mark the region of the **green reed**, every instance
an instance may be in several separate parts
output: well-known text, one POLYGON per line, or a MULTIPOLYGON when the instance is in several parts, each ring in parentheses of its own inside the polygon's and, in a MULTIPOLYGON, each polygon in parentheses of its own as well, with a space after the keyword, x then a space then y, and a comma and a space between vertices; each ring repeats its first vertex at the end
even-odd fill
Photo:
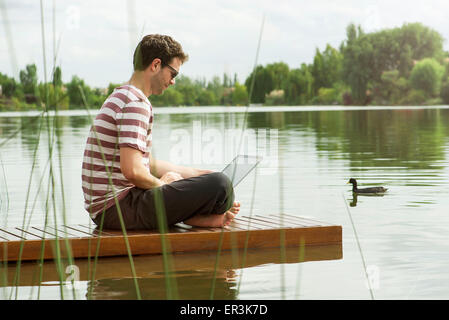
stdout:
POLYGON ((160 235, 164 269, 166 289, 166 295, 168 300, 175 299, 179 299, 178 290, 176 280, 172 271, 174 268, 171 253, 170 242, 166 239, 166 234, 168 231, 168 227, 166 219, 164 200, 162 192, 158 187, 154 191, 157 221, 158 221, 158 228, 160 235))
MULTIPOLYGON (((115 192, 113 185, 112 178, 112 174, 108 168, 107 161, 99 139, 98 134, 93 123, 92 124, 92 129, 94 133, 97 144, 99 147, 102 160, 105 166, 109 185, 111 188, 115 202, 123 235, 128 256, 130 262, 130 266, 136 291, 137 298, 140 300, 141 296, 134 264, 128 237, 125 226, 121 209, 117 198, 115 192)), ((88 107, 87 101, 82 87, 79 85, 80 95, 81 93, 83 103, 85 108, 88 113, 90 119, 92 119, 88 107)), ((99 252, 99 248, 101 237, 100 237, 97 244, 98 246, 96 252, 94 268, 94 274, 96 268, 97 256, 99 252)), ((117 137, 116 146, 114 149, 114 159, 115 157, 115 153, 118 149, 118 139, 117 137)), ((104 208, 102 215, 106 213, 104 208)), ((102 225, 101 225, 100 233, 102 230, 102 225)), ((103 218, 102 219, 102 223, 103 224, 103 218)))
MULTIPOLYGON (((49 178, 47 188, 47 194, 45 204, 44 231, 47 229, 48 221, 48 214, 51 206, 54 215, 55 233, 54 248, 51 248, 55 257, 60 286, 60 292, 61 298, 64 298, 62 260, 61 256, 60 239, 58 235, 56 196, 55 192, 56 188, 55 171, 53 167, 53 152, 56 135, 56 143, 58 147, 58 154, 60 170, 60 184, 62 196, 62 202, 63 210, 62 214, 64 223, 66 214, 65 206, 64 185, 63 181, 61 156, 62 152, 61 147, 60 134, 57 110, 57 105, 55 111, 55 115, 53 119, 53 124, 50 123, 50 116, 48 112, 48 90, 45 36, 43 6, 43 1, 40 2, 41 16, 42 50, 43 50, 44 64, 45 91, 44 112, 38 117, 39 121, 38 140, 33 153, 33 162, 26 196, 25 209, 22 226, 22 230, 28 229, 33 209, 26 224, 26 217, 33 174, 36 165, 37 153, 43 122, 45 116, 47 132, 49 159, 48 158, 49 172, 49 178), (48 203, 51 197, 51 204, 48 203)), ((43 239, 41 243, 41 251, 40 258, 38 262, 39 269, 38 294, 38 299, 40 296, 40 284, 42 281, 46 232, 42 232, 43 239)), ((16 272, 14 281, 15 285, 19 284, 21 259, 24 241, 22 241, 19 251, 19 257, 16 266, 16 272)), ((65 245, 69 264, 73 264, 70 246, 67 236, 62 238, 65 245)), ((58 52, 54 51, 54 63, 58 52)), ((37 194, 40 194, 41 179, 37 194)), ((72 295, 76 298, 74 289, 72 295)), ((16 291, 16 299, 17 297, 17 289, 16 291)), ((46 166, 44 172, 46 171, 46 166)))
MULTIPOLYGON (((12 65, 16 75, 18 74, 17 69, 17 64, 15 52, 12 39, 12 34, 9 26, 9 22, 7 12, 7 8, 4 2, 0 1, 1 12, 4 24, 4 28, 6 31, 6 38, 9 48, 8 52, 9 52, 12 65)), ((16 299, 17 297, 17 285, 19 281, 20 269, 20 258, 23 247, 23 240, 20 247, 19 261, 16 265, 16 272, 14 276, 13 284, 16 285, 16 299)), ((1 147, 18 134, 22 129, 22 127, 17 130, 11 133, 0 145, 1 147)), ((4 268, 3 277, 7 282, 7 269, 8 263, 6 257, 6 245, 5 243, 4 252, 4 268)), ((30 188, 28 188, 27 193, 27 200, 29 195, 30 188)), ((35 163, 33 160, 33 166, 32 170, 34 170, 35 163)), ((12 289, 10 293, 10 299, 13 291, 12 289)), ((34 152, 34 160, 35 158, 36 152, 34 152)), ((30 180, 29 187, 32 185, 30 180)), ((25 206, 26 206, 28 201, 26 202, 25 206)), ((8 193, 7 188, 6 191, 8 193)))
MULTIPOLYGON (((58 130, 58 107, 55 105, 55 114, 53 120, 53 127, 50 123, 49 106, 49 98, 47 74, 46 38, 45 35, 44 19, 43 0, 40 0, 41 25, 42 45, 43 56, 44 76, 45 104, 46 118, 45 116, 47 130, 48 142, 48 149, 50 162, 49 173, 49 189, 51 189, 51 202, 52 206, 55 229, 54 228, 55 236, 53 254, 55 258, 59 280, 59 284, 61 298, 64 299, 62 261, 60 243, 58 234, 56 196, 55 198, 56 187, 55 176, 53 164, 53 152, 55 140, 55 135, 60 145, 58 130)), ((72 264, 71 249, 67 237, 63 237, 65 245, 69 263, 72 264)), ((47 194, 47 198, 45 214, 44 230, 47 230, 48 216, 48 199, 50 192, 47 194)), ((60 171, 61 175, 60 176, 61 189, 64 190, 63 185, 62 171, 60 171)), ((63 210, 62 215, 65 216, 65 205, 63 202, 63 210)), ((41 267, 43 262, 43 252, 42 250, 41 259, 41 267)), ((61 150, 59 147, 59 159, 61 156, 61 150)), ((43 251, 45 244, 43 240, 42 245, 43 251)), ((56 56, 54 56, 54 61, 56 61, 56 56)), ((57 55, 55 51, 53 55, 57 55)), ((62 198, 64 203, 64 195, 62 198)), ((39 282, 41 284, 41 278, 39 282)))
MULTIPOLYGON (((5 270, 5 272, 2 272, 1 276, 1 280, 4 284, 3 289, 4 296, 6 296, 7 272, 6 274, 7 266, 7 260, 6 243, 2 243, 4 248, 3 250, 4 254, 2 266, 5 270)), ((7 217, 9 210, 9 194, 7 180, 3 161, 1 155, 0 157, 0 161, 2 168, 3 182, 4 180, 5 187, 4 189, 6 193, 6 213, 5 222, 7 221, 7 217)), ((0 199, 0 213, 2 213, 3 204, 3 200, 1 197, 0 199)))
MULTIPOLYGON (((48 88, 46 84, 45 93, 44 112, 37 118, 39 122, 38 141, 34 149, 32 166, 26 195, 25 208, 22 229, 26 230, 30 223, 33 210, 32 209, 26 224, 26 219, 31 192, 32 178, 35 170, 42 127, 45 119, 47 128, 49 158, 47 163, 49 174, 46 195, 44 225, 44 230, 49 222, 49 211, 53 211, 56 240, 53 250, 58 273, 61 299, 64 299, 63 280, 63 273, 61 251, 57 228, 56 173, 52 160, 54 155, 54 143, 57 147, 62 205, 62 217, 64 227, 67 222, 63 177, 62 148, 60 126, 58 121, 57 106, 52 125, 50 119, 48 97, 48 88)), ((176 278, 173 277, 173 266, 170 243, 166 237, 168 231, 162 194, 156 191, 156 211, 161 242, 167 293, 167 299, 179 299, 177 289, 176 278)), ((127 233, 119 203, 116 199, 120 223, 123 234, 135 287, 137 298, 142 299, 127 233)), ((224 235, 224 228, 220 236, 214 270, 213 280, 211 286, 210 299, 214 299, 215 284, 224 235)), ((38 283, 38 297, 39 299, 43 273, 45 242, 45 233, 44 231, 41 246, 41 255, 39 260, 38 283)), ((44 58, 44 67, 45 83, 47 84, 44 19, 43 8, 43 0, 40 0, 42 37, 42 46, 44 58)), ((99 227, 99 235, 95 252, 93 269, 88 274, 92 276, 91 281, 95 281, 95 272, 99 253, 104 214, 99 227)), ((254 86, 255 73, 253 77, 249 93, 248 105, 244 115, 244 121, 242 127, 242 135, 239 146, 240 151, 243 138, 243 131, 246 127, 247 117, 254 86)), ((263 17, 253 72, 256 70, 262 36, 265 17, 263 17)), ((249 220, 247 237, 244 246, 244 251, 242 263, 244 269, 248 246, 250 224, 249 220)), ((19 286, 21 257, 20 253, 14 282, 15 286, 19 286)), ((69 265, 73 263, 71 255, 70 244, 67 237, 63 237, 67 249, 69 265)), ((281 263, 285 258, 285 241, 281 232, 281 263)), ((250 210, 250 218, 253 211, 256 186, 256 179, 255 177, 250 210)), ((84 106, 91 119, 85 96, 80 86, 80 93, 83 98, 84 106)), ((280 186, 281 214, 283 209, 282 188, 280 186)), ((281 270, 281 281, 284 288, 285 279, 283 270, 281 270)), ((54 44, 54 64, 56 64, 57 49, 54 44)), ((112 187, 112 176, 108 170, 109 183, 112 187)), ((92 297, 92 285, 88 293, 88 299, 92 297)), ((43 175, 39 185, 37 197, 40 191, 40 187, 44 177, 43 175)), ((238 250, 236 246, 232 246, 233 253, 238 250)), ((103 152, 102 153, 103 161, 107 164, 103 152)), ((282 187, 282 173, 279 180, 282 187)), ((241 280, 238 285, 238 291, 240 290, 241 280)), ((300 250, 304 250, 304 246, 300 246, 300 250)), ((92 259, 89 253, 88 260, 92 259)), ((257 178, 257 167, 255 173, 257 178)), ((73 295, 75 299, 75 289, 73 295)), ((23 248, 21 245, 21 253, 23 248)))
MULTIPOLYGON (((256 77, 257 67, 259 56, 262 38, 264 28, 265 20, 265 14, 262 19, 257 46, 254 64, 253 67, 253 76, 251 80, 250 88, 248 96, 248 103, 245 109, 240 140, 239 143, 238 151, 239 153, 243 142, 243 136, 247 121, 248 114, 248 110, 250 106, 256 77)), ((255 195, 258 167, 256 166, 255 170, 254 181, 253 185, 249 217, 245 241, 243 249, 242 266, 241 264, 242 272, 240 279, 242 279, 243 269, 246 263, 247 249, 248 249, 251 220, 253 212, 255 195)), ((237 287, 237 293, 240 292, 241 280, 237 287)))
POLYGON ((352 217, 350 210, 346 202, 346 200, 343 193, 342 194, 342 195, 345 205, 351 224, 354 234, 361 259, 364 271, 364 273, 368 286, 370 293, 371 299, 373 300, 375 299, 373 289, 372 289, 370 280, 368 275, 367 268, 365 260, 358 236, 356 228, 354 223, 352 217))
POLYGON ((298 263, 298 270, 296 284, 295 295, 294 295, 296 299, 299 299, 300 295, 301 272, 301 263, 304 262, 305 258, 305 241, 303 237, 301 237, 299 243, 298 263))

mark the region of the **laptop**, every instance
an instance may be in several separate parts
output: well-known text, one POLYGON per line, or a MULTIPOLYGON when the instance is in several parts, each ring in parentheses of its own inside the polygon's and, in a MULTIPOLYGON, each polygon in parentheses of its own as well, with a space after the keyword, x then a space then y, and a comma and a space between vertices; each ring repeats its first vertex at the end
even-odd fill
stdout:
POLYGON ((235 187, 262 161, 262 157, 258 156, 238 155, 222 170, 222 173, 226 175, 232 182, 234 187, 235 187))

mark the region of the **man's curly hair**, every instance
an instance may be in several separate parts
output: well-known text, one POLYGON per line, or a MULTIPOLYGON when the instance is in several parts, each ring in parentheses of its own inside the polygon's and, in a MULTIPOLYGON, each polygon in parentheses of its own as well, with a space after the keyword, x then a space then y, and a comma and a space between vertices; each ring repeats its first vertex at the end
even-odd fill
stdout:
POLYGON ((139 43, 136 48, 133 57, 133 64, 135 72, 144 70, 157 58, 161 59, 163 65, 167 65, 172 59, 176 57, 180 59, 182 63, 188 60, 188 55, 184 53, 181 45, 171 37, 166 35, 152 34, 145 36, 139 43))

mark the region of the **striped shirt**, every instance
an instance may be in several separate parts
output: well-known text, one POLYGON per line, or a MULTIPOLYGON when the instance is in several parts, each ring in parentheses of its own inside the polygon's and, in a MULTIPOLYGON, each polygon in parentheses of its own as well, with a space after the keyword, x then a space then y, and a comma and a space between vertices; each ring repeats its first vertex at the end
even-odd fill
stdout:
POLYGON ((82 168, 82 185, 85 202, 85 208, 93 219, 101 212, 116 204, 115 198, 119 201, 124 198, 129 191, 134 185, 125 178, 120 169, 120 147, 131 147, 141 151, 143 155, 143 164, 150 170, 149 156, 151 148, 153 117, 152 106, 141 90, 131 85, 124 85, 115 89, 102 106, 91 127, 84 152, 82 168))

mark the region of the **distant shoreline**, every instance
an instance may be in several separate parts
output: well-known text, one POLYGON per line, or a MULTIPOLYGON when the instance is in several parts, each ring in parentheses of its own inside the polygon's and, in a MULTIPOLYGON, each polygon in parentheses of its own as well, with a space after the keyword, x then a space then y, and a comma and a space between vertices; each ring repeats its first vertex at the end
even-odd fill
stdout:
MULTIPOLYGON (((410 110, 433 109, 449 109, 449 105, 421 106, 349 106, 334 105, 330 106, 252 106, 248 107, 236 106, 220 106, 180 107, 154 107, 154 114, 187 114, 210 113, 242 113, 247 111, 252 113, 257 112, 283 112, 328 111, 351 111, 374 110, 410 110)), ((41 111, 31 110, 33 111, 4 111, 0 112, 0 117, 33 117, 38 116, 43 112, 41 111)), ((87 111, 83 109, 77 110, 64 110, 58 111, 58 114, 62 116, 85 116, 89 114, 96 115, 99 111, 99 109, 91 110, 87 111)), ((55 116, 55 111, 48 111, 51 116, 55 116)))

